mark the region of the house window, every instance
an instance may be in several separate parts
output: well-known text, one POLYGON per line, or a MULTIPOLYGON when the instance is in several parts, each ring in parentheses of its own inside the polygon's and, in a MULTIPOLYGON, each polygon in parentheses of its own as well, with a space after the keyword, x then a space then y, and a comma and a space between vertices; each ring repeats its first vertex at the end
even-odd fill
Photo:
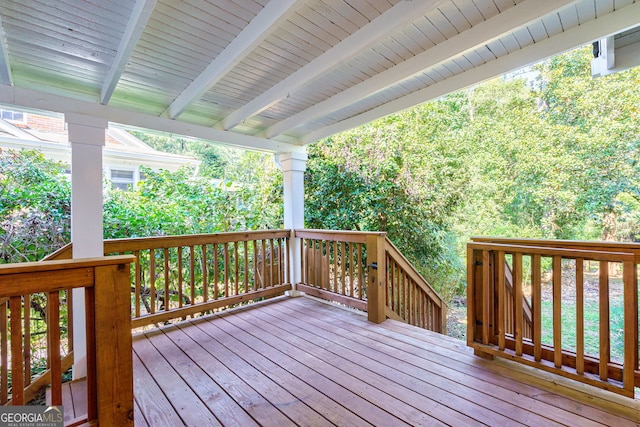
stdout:
POLYGON ((120 189, 125 191, 130 190, 134 183, 134 171, 130 170, 123 170, 111 169, 111 178, 112 188, 116 189, 120 189))
POLYGON ((7 110, 2 109, 1 111, 0 109, 0 115, 2 119, 12 122, 21 123, 26 123, 26 114, 22 112, 7 110))

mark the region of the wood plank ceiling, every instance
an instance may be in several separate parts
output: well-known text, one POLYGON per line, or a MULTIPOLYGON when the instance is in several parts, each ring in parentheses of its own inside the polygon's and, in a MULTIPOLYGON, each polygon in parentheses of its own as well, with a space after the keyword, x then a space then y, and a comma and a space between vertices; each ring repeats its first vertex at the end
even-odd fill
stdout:
POLYGON ((640 23, 640 5, 634 0, 105 0, 3 0, 0 4, 0 103, 98 116, 125 125, 138 126, 267 151, 293 151, 322 138, 540 60, 563 51, 633 27, 640 23))

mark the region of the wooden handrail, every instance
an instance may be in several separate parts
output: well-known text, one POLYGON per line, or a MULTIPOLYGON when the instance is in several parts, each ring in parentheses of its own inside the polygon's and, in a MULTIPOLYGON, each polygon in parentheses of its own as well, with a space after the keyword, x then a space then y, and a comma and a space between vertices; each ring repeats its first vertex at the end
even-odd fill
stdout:
MULTIPOLYGON (((114 257, 0 265, 0 298, 9 298, 8 307, 2 311, 10 316, 11 327, 11 338, 3 334, 1 343, 3 358, 9 339, 12 377, 12 389, 11 404, 24 405, 28 396, 24 391, 37 385, 51 384, 52 405, 62 405, 61 375, 70 362, 69 357, 62 358, 60 352, 60 292, 69 294, 71 289, 85 288, 87 328, 87 382, 88 410, 86 421, 94 420, 103 425, 133 425, 133 380, 129 307, 129 265, 135 258, 131 256, 116 256, 114 257), (29 319, 23 315, 29 308, 23 306, 29 295, 45 293, 47 298, 47 347, 49 370, 29 386, 25 382, 23 358, 28 341, 23 344, 23 325, 29 319), (42 378, 47 376, 51 379, 47 381, 42 378)), ((3 382, 9 364, 3 360, 3 382)))
POLYGON ((555 240, 553 246, 544 246, 548 241, 538 242, 515 239, 474 238, 474 242, 467 244, 468 286, 467 302, 468 308, 468 343, 479 355, 504 357, 562 375, 630 397, 634 397, 634 387, 640 386, 640 374, 638 370, 638 289, 636 259, 636 249, 625 251, 624 245, 586 242, 568 242, 569 248, 561 247, 555 240), (609 319, 609 263, 623 263, 623 305, 624 315, 623 362, 619 363, 611 360, 611 337, 609 319), (587 354, 585 348, 584 260, 592 260, 600 263, 599 276, 598 308, 599 316, 598 335, 600 339, 596 356, 587 354), (575 278, 576 310, 575 336, 577 341, 575 350, 563 348, 562 309, 562 263, 563 259, 571 259, 575 278), (523 257, 531 258, 532 272, 532 337, 524 338, 525 315, 522 304, 513 304, 514 314, 506 312, 507 295, 505 254, 511 254, 513 258, 513 302, 523 299, 523 282, 522 273, 523 257), (542 342, 541 306, 542 258, 552 259, 553 326, 551 332, 554 340, 551 345, 542 342))
POLYGON ((548 239, 510 238, 488 237, 472 237, 470 241, 480 243, 490 243, 516 245, 531 247, 543 247, 550 248, 595 250, 601 252, 613 252, 634 253, 636 264, 640 264, 640 243, 628 242, 589 241, 563 240, 548 239))

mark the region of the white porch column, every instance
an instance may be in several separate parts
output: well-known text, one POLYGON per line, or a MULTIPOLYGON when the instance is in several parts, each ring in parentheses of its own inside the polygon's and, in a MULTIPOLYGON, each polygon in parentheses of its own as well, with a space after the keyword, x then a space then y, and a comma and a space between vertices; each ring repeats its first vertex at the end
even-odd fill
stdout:
MULTIPOLYGON (((285 229, 304 228, 304 173, 306 169, 307 154, 304 152, 288 152, 277 154, 277 161, 280 166, 283 173, 284 183, 284 225, 285 229)), ((292 239, 290 246, 290 255, 291 265, 289 266, 291 278, 293 284, 300 282, 301 276, 300 243, 298 239, 292 239)))
MULTIPOLYGON (((68 128, 68 134, 71 150, 72 191, 71 196, 71 237, 73 245, 73 258, 99 257, 103 256, 103 203, 102 194, 103 186, 102 163, 102 148, 105 144, 105 131, 108 126, 107 120, 79 114, 66 114, 65 118, 68 128)), ((74 379, 86 377, 86 342, 85 319, 85 298, 83 289, 73 289, 73 324, 74 356, 73 375, 74 379)))

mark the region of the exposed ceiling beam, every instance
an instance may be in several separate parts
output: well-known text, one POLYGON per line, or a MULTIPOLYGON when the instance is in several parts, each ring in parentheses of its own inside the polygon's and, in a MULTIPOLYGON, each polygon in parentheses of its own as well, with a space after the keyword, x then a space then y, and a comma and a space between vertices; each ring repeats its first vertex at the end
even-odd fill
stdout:
POLYGON ((297 0, 271 0, 251 21, 241 32, 205 69, 200 75, 191 82, 188 86, 168 107, 165 114, 174 119, 184 112, 193 102, 199 98, 219 81, 240 62, 246 57, 294 12, 297 0))
POLYGON ((201 139, 224 145, 258 151, 274 153, 281 152, 304 152, 305 148, 299 145, 294 145, 237 133, 215 129, 205 126, 188 123, 97 103, 70 98, 34 90, 4 85, 0 85, 0 104, 13 105, 40 110, 46 110, 65 114, 76 113, 105 119, 111 122, 131 127, 142 128, 184 136, 188 138, 201 139))
POLYGON ((3 29, 2 20, 0 16, 0 84, 11 85, 13 84, 10 65, 8 54, 8 49, 6 40, 6 36, 3 29))
POLYGON ((261 112, 275 103, 287 97, 288 93, 315 79, 352 56, 376 44, 397 29, 413 21, 419 16, 424 15, 445 1, 443 0, 406 0, 400 2, 301 68, 291 75, 223 119, 215 126, 224 129, 231 129, 251 117, 261 112))
POLYGON ((640 22, 640 3, 634 3, 604 16, 584 23, 552 38, 547 39, 447 79, 358 115, 312 132, 305 135, 301 140, 305 145, 337 133, 351 129, 380 118, 442 96, 455 91, 504 74, 508 72, 543 60, 550 57, 589 43, 593 41, 635 26, 640 22))
POLYGON ((119 47, 111 67, 104 81, 100 97, 100 103, 104 105, 108 103, 136 45, 151 15, 156 4, 157 0, 136 0, 131 16, 121 39, 119 47))
POLYGON ((267 138, 272 138, 294 128, 347 106, 426 70, 437 66, 452 58, 473 50, 499 38, 513 31, 577 1, 578 0, 527 0, 449 39, 442 42, 423 52, 356 85, 271 126, 261 135, 267 138))

